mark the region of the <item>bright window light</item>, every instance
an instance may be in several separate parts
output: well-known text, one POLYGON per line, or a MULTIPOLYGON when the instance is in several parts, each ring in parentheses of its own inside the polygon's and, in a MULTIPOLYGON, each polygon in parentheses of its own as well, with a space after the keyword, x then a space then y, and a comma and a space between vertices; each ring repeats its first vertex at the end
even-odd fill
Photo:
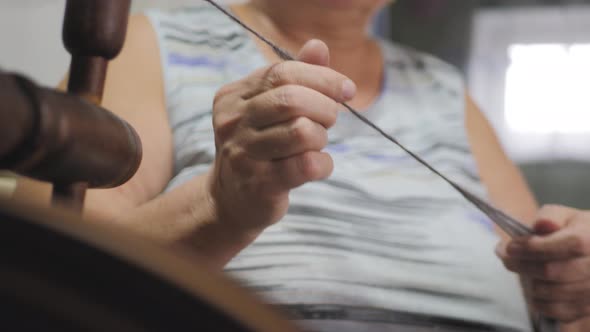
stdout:
POLYGON ((516 44, 509 47, 509 55, 511 62, 506 74, 505 107, 505 115, 509 128, 515 132, 528 133, 590 133, 590 44, 576 44, 572 45, 556 44, 536 44, 528 45, 516 44))

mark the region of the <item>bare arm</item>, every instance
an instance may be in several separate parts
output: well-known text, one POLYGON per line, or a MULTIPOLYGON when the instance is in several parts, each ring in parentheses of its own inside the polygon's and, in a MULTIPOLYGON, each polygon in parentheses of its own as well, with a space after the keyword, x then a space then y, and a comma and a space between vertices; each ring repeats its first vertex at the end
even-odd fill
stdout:
MULTIPOLYGON (((135 16, 130 21, 126 44, 119 57, 110 63, 107 77, 103 106, 131 123, 140 135, 143 145, 143 159, 137 174, 127 183, 119 188, 103 190, 89 190, 85 204, 85 215, 125 227, 163 243, 178 243, 189 237, 191 233, 205 225, 213 224, 214 217, 207 204, 208 200, 204 177, 198 177, 181 187, 164 195, 159 196, 171 178, 173 169, 173 143, 165 106, 164 91, 159 49, 152 26, 145 16, 135 16)), ((45 203, 49 201, 51 186, 26 179, 20 179, 14 199, 34 201, 45 203)), ((224 243, 223 249, 227 249, 232 252, 227 243, 241 243, 238 239, 198 242, 203 246, 216 243, 224 243)), ((224 252, 219 253, 219 248, 210 248, 204 247, 202 251, 218 253, 222 256, 231 255, 224 252)), ((210 236, 219 236, 212 229, 210 236)), ((63 81, 61 88, 66 85, 63 81)))
MULTIPOLYGON (((327 177, 332 172, 333 164, 330 156, 322 152, 327 142, 327 128, 335 123, 338 111, 338 102, 351 100, 356 92, 355 84, 344 76, 325 66, 330 52, 324 43, 317 41, 307 43, 301 50, 298 61, 290 61, 261 68, 242 80, 223 86, 216 95, 213 107, 213 125, 217 152, 215 161, 207 173, 194 178, 175 190, 162 194, 172 175, 173 167, 173 138, 167 118, 158 45, 154 32, 147 18, 139 16, 131 21, 127 42, 121 54, 110 66, 105 92, 104 106, 130 122, 138 132, 144 145, 144 158, 137 174, 127 184, 115 189, 90 191, 87 198, 85 214, 122 226, 166 244, 187 245, 204 258, 213 266, 222 267, 241 250, 248 245, 268 226, 279 221, 287 211, 289 191, 305 183, 327 177)), ((47 189, 41 190, 28 181, 22 181, 16 197, 27 200, 35 196, 48 201, 47 189)))
POLYGON ((537 214, 537 204, 518 168, 511 162, 504 152, 499 141, 490 124, 471 98, 466 96, 466 125, 468 137, 478 168, 482 181, 488 191, 491 201, 498 207, 521 221, 532 224, 537 214))
MULTIPOLYGON (((172 171, 171 146, 171 137, 165 112, 162 79, 157 45, 147 18, 138 15, 130 20, 126 43, 119 57, 109 64, 103 102, 103 106, 131 123, 141 137, 143 145, 143 159, 137 174, 125 185, 115 189, 89 191, 86 206, 87 210, 95 210, 95 206, 102 200, 108 200, 111 204, 101 207, 96 213, 108 218, 117 215, 131 207, 140 205, 156 196, 163 188, 172 171), (162 158, 155 158, 154 152, 159 153, 162 158)), ((42 203, 48 203, 51 189, 49 185, 21 178, 17 192, 18 199, 37 200, 42 203)), ((65 90, 67 79, 60 83, 58 89, 65 90)))
POLYGON ((259 69, 242 80, 228 84, 217 92, 213 105, 213 126, 216 144, 216 160, 206 174, 194 178, 171 192, 160 195, 172 176, 173 145, 164 103, 161 71, 149 72, 144 68, 161 68, 153 31, 144 17, 136 24, 142 29, 139 36, 130 35, 129 51, 118 59, 119 63, 113 65, 112 83, 107 81, 111 99, 106 100, 106 106, 115 110, 125 110, 121 115, 137 128, 147 148, 142 166, 136 176, 129 183, 117 190, 92 192, 88 202, 88 212, 97 213, 119 198, 125 204, 112 214, 119 223, 140 233, 166 243, 185 245, 193 249, 215 267, 222 267, 241 250, 248 245, 268 226, 280 220, 286 212, 289 190, 305 183, 329 176, 332 170, 332 162, 329 156, 321 152, 327 142, 327 128, 335 123, 338 108, 335 100, 346 100, 353 97, 356 87, 345 91, 347 78, 325 67, 323 63, 313 64, 314 59, 327 59, 329 51, 324 43, 312 42, 304 46, 299 56, 300 62, 291 61, 259 69), (138 80, 148 85, 131 90, 138 80), (323 105, 322 112, 317 112, 317 105, 323 105), (137 64, 137 59, 143 57, 142 63, 137 64))
MULTIPOLYGON (((533 225, 541 217, 549 218, 545 214, 550 213, 559 214, 572 209, 554 207, 546 207, 539 212, 536 204, 519 170, 511 163, 502 150, 500 144, 487 120, 471 99, 467 96, 466 124, 470 142, 483 182, 487 186, 492 201, 498 206, 521 220, 533 225)), ((581 332, 590 330, 590 319, 586 318, 570 324, 562 324, 561 328, 562 332, 581 332)), ((566 310, 556 305, 544 310, 553 317, 559 317, 581 311, 588 310, 584 307, 572 306, 577 310, 566 310)), ((574 271, 576 275, 580 275, 579 270, 574 267, 560 266, 564 272, 574 271)), ((564 293, 560 289, 551 293, 544 292, 561 300, 564 293)), ((588 232, 579 230, 575 233, 586 241, 588 232)), ((582 287, 577 293, 583 294, 586 289, 582 287)), ((536 269, 526 269, 524 275, 536 269)), ((565 218, 551 218, 559 221, 565 218)), ((515 268, 511 268, 516 272, 522 272, 515 268)), ((587 224, 587 217, 582 224, 587 224)), ((578 317, 587 315, 581 313, 578 317)), ((536 291, 544 291, 540 289, 536 291)))
POLYGON ((110 65, 105 94, 104 106, 113 111, 131 123, 138 132, 143 142, 143 161, 137 173, 126 185, 115 189, 90 191, 86 204, 86 214, 105 220, 111 220, 138 233, 166 244, 185 244, 198 247, 197 252, 205 256, 216 266, 218 261, 226 261, 250 241, 242 238, 238 234, 216 230, 216 217, 211 206, 211 199, 207 188, 207 176, 199 176, 170 192, 161 194, 173 175, 173 140, 165 104, 163 77, 159 48, 152 25, 144 15, 132 18, 125 47, 121 55, 110 65), (201 233, 207 233, 206 242, 200 239, 201 233))

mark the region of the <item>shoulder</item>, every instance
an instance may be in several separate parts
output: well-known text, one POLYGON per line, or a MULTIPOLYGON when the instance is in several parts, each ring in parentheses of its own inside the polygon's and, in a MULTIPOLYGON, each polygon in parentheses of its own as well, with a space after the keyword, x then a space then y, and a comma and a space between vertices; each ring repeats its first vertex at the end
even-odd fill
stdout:
POLYGON ((186 7, 182 7, 171 9, 156 9, 148 10, 144 13, 151 23, 160 37, 166 39, 181 42, 199 43, 205 40, 210 40, 209 45, 215 45, 222 42, 232 44, 238 36, 246 35, 234 22, 207 3, 203 3, 186 7))
POLYGON ((188 7, 160 10, 149 10, 144 13, 155 30, 165 71, 168 74, 170 69, 179 68, 183 75, 187 75, 185 69, 189 68, 201 72, 214 72, 218 73, 230 63, 241 55, 240 51, 248 47, 250 40, 248 34, 242 28, 209 4, 205 3, 188 7))
POLYGON ((181 23, 192 22, 196 24, 203 23, 208 23, 213 20, 218 20, 221 16, 215 8, 205 2, 201 2, 190 6, 185 6, 162 9, 160 8, 154 8, 146 10, 144 14, 152 19, 166 23, 170 21, 181 23))
POLYGON ((457 93, 463 95, 465 90, 463 74, 459 69, 452 65, 435 56, 408 46, 388 41, 380 41, 384 54, 386 66, 389 68, 406 71, 418 76, 422 76, 426 79, 431 80, 433 84, 448 88, 453 90, 457 93))

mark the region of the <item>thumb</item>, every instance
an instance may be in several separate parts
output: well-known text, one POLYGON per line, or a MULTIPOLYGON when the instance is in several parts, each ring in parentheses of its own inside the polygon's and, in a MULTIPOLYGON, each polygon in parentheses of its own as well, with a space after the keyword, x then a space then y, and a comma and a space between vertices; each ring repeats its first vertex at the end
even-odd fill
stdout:
POLYGON ((538 214, 536 223, 534 225, 533 229, 535 234, 540 235, 548 235, 556 232, 566 226, 572 217, 576 214, 577 210, 568 207, 552 205, 549 205, 542 207, 538 214))
POLYGON ((330 65, 330 54, 328 46, 322 41, 316 39, 312 39, 305 43, 299 52, 296 60, 307 63, 326 67, 330 65))
POLYGON ((549 235, 556 232, 562 228, 563 226, 555 222, 548 219, 542 219, 537 221, 534 225, 533 230, 536 235, 549 235))

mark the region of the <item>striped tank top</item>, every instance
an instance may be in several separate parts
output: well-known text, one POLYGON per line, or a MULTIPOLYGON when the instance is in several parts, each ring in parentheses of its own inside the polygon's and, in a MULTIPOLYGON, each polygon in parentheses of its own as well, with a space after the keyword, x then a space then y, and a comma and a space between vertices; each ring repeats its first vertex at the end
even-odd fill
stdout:
MULTIPOLYGON (((407 315, 431 317, 425 326, 439 320, 461 320, 469 323, 490 325, 498 328, 474 328, 469 331, 529 331, 530 327, 525 305, 516 276, 507 273, 493 251, 498 240, 489 221, 449 186, 348 113, 342 112, 329 134, 329 145, 326 149, 334 159, 335 171, 331 177, 323 181, 309 183, 290 192, 290 209, 283 220, 267 229, 258 239, 230 262, 225 271, 268 301, 280 307, 308 331, 389 331, 407 315)), ((167 108, 174 138, 175 175, 166 190, 172 189, 207 170, 214 160, 215 148, 212 124, 212 104, 215 93, 223 85, 235 81, 268 64, 249 34, 207 5, 196 5, 192 7, 146 12, 158 36, 165 82, 167 108)), ((467 140, 464 121, 464 88, 461 76, 454 68, 435 58, 405 47, 382 41, 381 46, 385 61, 384 78, 380 96, 365 112, 366 116, 452 178, 471 190, 485 196, 485 191, 480 183, 467 140)))

